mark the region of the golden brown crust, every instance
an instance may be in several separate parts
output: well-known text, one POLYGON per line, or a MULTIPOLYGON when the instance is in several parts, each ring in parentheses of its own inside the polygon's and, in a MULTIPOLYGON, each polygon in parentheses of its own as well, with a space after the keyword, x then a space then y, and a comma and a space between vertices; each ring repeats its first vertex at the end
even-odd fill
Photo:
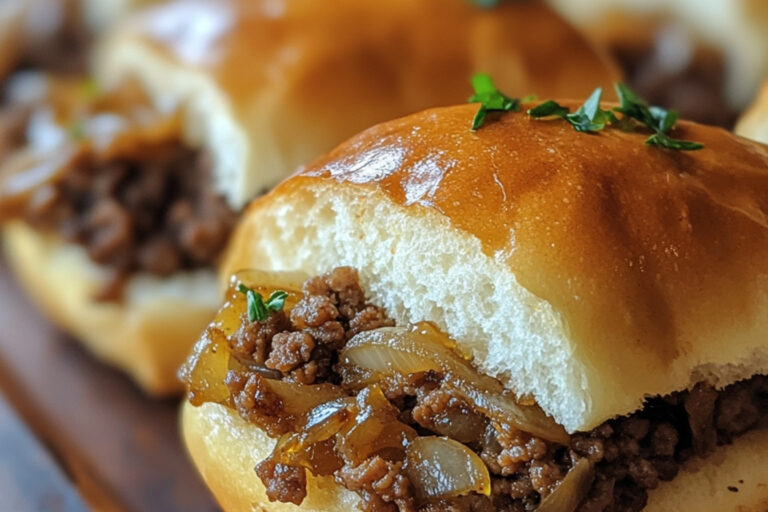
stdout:
POLYGON ((430 107, 463 102, 471 92, 469 81, 472 72, 491 72, 500 87, 510 94, 525 95, 533 91, 549 95, 583 97, 598 85, 609 86, 619 75, 614 65, 541 1, 504 2, 494 9, 481 9, 464 0, 395 0, 388 2, 339 1, 329 6, 304 0, 200 0, 174 2, 147 10, 116 30, 102 47, 95 70, 107 85, 135 75, 153 95, 179 100, 188 111, 187 137, 212 151, 217 187, 236 209, 298 168, 358 131, 380 122, 430 107))
POLYGON ((483 9, 461 0, 395 0, 387 2, 361 2, 354 0, 337 1, 332 8, 301 0, 256 1, 252 0, 173 2, 136 20, 132 30, 181 65, 198 68, 211 75, 228 95, 241 105, 249 104, 265 84, 278 78, 288 88, 283 93, 310 108, 323 108, 311 103, 311 94, 341 85, 347 92, 357 89, 364 99, 387 97, 375 91, 394 93, 410 85, 430 85, 428 90, 407 91, 416 100, 410 108, 453 103, 467 96, 467 80, 472 72, 489 72, 514 95, 535 92, 547 95, 583 97, 599 85, 609 85, 619 74, 612 62, 541 1, 502 2, 497 8, 483 9), (337 66, 344 61, 359 64, 345 81, 330 71, 350 72, 337 66), (204 20, 207 34, 195 33, 204 20))
POLYGON ((23 289, 55 324, 77 338, 98 357, 126 371, 144 391, 155 396, 179 394, 183 387, 176 377, 176 371, 187 356, 190 346, 211 319, 216 311, 216 294, 205 304, 204 295, 211 295, 212 277, 201 294, 193 293, 201 286, 193 284, 181 285, 180 278, 170 278, 161 289, 151 283, 138 286, 129 284, 129 295, 124 303, 105 303, 92 300, 102 283, 100 269, 93 264, 79 247, 68 246, 53 238, 42 236, 19 222, 3 226, 2 237, 7 261, 23 289), (172 279, 182 290, 169 292, 174 286, 172 279), (185 300, 185 287, 191 298, 185 300))
MULTIPOLYGON (((516 392, 530 393, 569 430, 588 430, 612 416, 630 413, 641 405, 644 397, 685 389, 701 379, 723 385, 768 370, 768 296, 765 291, 768 262, 768 148, 716 128, 681 121, 672 136, 702 142, 706 148, 693 152, 671 151, 643 145, 646 134, 609 129, 597 134, 577 133, 566 122, 533 120, 524 113, 511 113, 473 133, 469 130, 477 104, 431 110, 374 127, 346 142, 252 205, 236 234, 224 267, 225 272, 262 261, 258 226, 271 222, 271 211, 291 212, 313 195, 329 194, 369 209, 392 204, 415 222, 430 218, 416 235, 423 246, 434 237, 462 236, 469 242, 478 241, 487 261, 496 263, 541 302, 519 318, 508 346, 473 350, 478 366, 485 371, 503 371, 516 392), (551 342, 568 354, 567 359, 547 359, 536 346, 521 350, 532 339, 551 342), (538 362, 533 367, 485 363, 504 359, 501 350, 538 362), (576 405, 558 408, 553 389, 568 390, 568 397, 581 397, 576 405), (553 382, 572 369, 574 378, 566 384, 553 382), (545 331, 527 332, 534 321, 548 325, 545 331), (555 316, 541 321, 544 307, 554 309, 555 316)), ((377 289, 390 307, 417 307, 410 297, 415 291, 391 280, 390 270, 374 262, 363 273, 370 283, 388 282, 389 289, 377 289)), ((428 315, 447 314, 438 318, 405 318, 437 321, 462 343, 483 342, 492 347, 492 340, 468 334, 452 304, 440 302, 428 315)), ((384 246, 418 255, 419 248, 389 231, 391 239, 378 241, 384 246)), ((312 245, 312 251, 329 251, 335 232, 312 245)), ((535 299, 507 295, 520 309, 535 299)), ((389 218, 374 219, 370 232, 380 232, 389 218)), ((420 265, 416 255, 408 264, 420 265)))

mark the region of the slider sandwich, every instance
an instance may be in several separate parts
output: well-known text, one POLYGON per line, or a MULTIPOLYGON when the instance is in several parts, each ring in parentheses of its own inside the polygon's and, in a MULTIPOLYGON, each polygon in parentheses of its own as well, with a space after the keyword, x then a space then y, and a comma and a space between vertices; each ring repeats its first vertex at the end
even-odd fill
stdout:
POLYGON ((600 104, 599 89, 583 104, 567 101, 523 104, 506 112, 486 112, 498 91, 486 88, 480 104, 432 109, 370 128, 335 149, 248 206, 226 251, 221 274, 230 276, 224 304, 180 372, 189 390, 182 421, 185 443, 194 462, 225 511, 393 511, 763 511, 768 498, 768 238, 768 148, 713 127, 677 120, 674 112, 651 107, 622 85, 618 110, 600 104))
POLYGON ((768 71, 768 3, 758 0, 584 0, 576 2, 568 0, 549 0, 551 4, 599 43, 607 47, 621 64, 629 83, 649 100, 679 110, 684 117, 731 128, 739 114, 751 100, 768 71))
POLYGON ((521 95, 537 89, 552 94, 583 95, 589 91, 588 81, 609 82, 616 74, 587 41, 539 1, 511 2, 487 9, 462 0, 427 0, 315 2, 300 0, 184 0, 149 8, 117 26, 97 48, 94 83, 72 83, 43 78, 17 87, 26 114, 3 126, 6 159, 0 172, 0 214, 8 260, 27 292, 55 322, 84 342, 99 357, 127 371, 150 393, 179 391, 176 370, 216 310, 219 301, 214 268, 241 208, 297 168, 367 125, 432 106, 465 100, 467 79, 474 70, 498 71, 498 83, 521 95))

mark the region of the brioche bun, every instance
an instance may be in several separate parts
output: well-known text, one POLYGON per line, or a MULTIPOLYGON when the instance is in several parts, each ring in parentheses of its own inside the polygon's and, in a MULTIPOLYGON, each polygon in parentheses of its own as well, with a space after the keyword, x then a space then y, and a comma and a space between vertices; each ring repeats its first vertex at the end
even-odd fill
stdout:
POLYGON ((176 377, 176 372, 188 353, 191 341, 195 339, 214 315, 219 303, 214 273, 209 270, 177 275, 167 280, 147 275, 137 275, 127 286, 123 303, 99 302, 93 299, 107 278, 103 269, 92 263, 82 247, 63 243, 55 238, 41 235, 19 221, 2 227, 2 239, 7 261, 23 289, 49 318, 79 340, 98 357, 125 371, 146 391, 154 395, 165 395, 180 392, 182 387, 176 377))
POLYGON ((591 430, 606 420, 640 409, 645 398, 687 389, 703 380, 720 387, 768 370, 768 219, 768 148, 716 128, 680 121, 672 136, 704 143, 702 151, 672 151, 643 145, 647 134, 608 129, 596 134, 578 133, 567 122, 535 120, 523 113, 509 113, 473 132, 469 130, 478 105, 466 105, 427 111, 365 130, 250 205, 235 233, 222 266, 222 279, 238 269, 301 270, 313 276, 343 264, 358 268, 364 289, 399 323, 433 321, 471 355, 480 371, 498 378, 519 396, 532 396, 541 407, 570 432, 591 430))
POLYGON ((393 0, 385 2, 336 1, 333 6, 304 0, 184 0, 150 8, 116 29, 104 42, 96 60, 96 73, 107 86, 131 77, 138 79, 156 100, 180 103, 185 113, 185 133, 191 144, 205 147, 213 157, 216 186, 235 209, 347 137, 375 123, 430 107, 464 101, 470 94, 469 79, 473 71, 491 72, 500 88, 509 94, 525 95, 534 91, 546 95, 585 97, 597 85, 609 86, 618 76, 617 69, 582 36, 540 1, 505 2, 493 9, 482 9, 464 0, 393 0))
MULTIPOLYGON (((726 69, 725 86, 728 99, 732 107, 742 109, 749 103, 768 71, 768 54, 765 50, 768 45, 768 8, 763 0, 707 0, 705 8, 700 0, 583 0, 576 2, 569 0, 547 0, 563 15, 601 43, 609 43, 619 38, 626 41, 628 36, 634 38, 644 31, 646 40, 653 37, 660 24, 671 21, 693 36, 695 40, 720 51, 724 57, 726 69)), ((679 54, 669 56, 673 60, 680 57, 679 52, 687 50, 678 47, 674 49, 679 54)))
MULTIPOLYGON (((287 503, 269 502, 263 484, 254 471, 255 464, 269 456, 276 442, 255 425, 247 422, 231 409, 215 403, 208 403, 196 408, 185 401, 182 409, 181 422, 184 442, 198 470, 224 511, 315 512, 348 512, 356 509, 360 497, 343 488, 330 477, 315 477, 308 474, 307 496, 300 506, 287 503)), ((692 458, 672 482, 662 482, 658 488, 649 493, 649 502, 643 512, 677 512, 684 510, 707 512, 763 512, 768 504, 768 468, 763 456, 768 450, 768 430, 750 432, 738 439, 734 444, 720 447, 704 460, 692 458)))

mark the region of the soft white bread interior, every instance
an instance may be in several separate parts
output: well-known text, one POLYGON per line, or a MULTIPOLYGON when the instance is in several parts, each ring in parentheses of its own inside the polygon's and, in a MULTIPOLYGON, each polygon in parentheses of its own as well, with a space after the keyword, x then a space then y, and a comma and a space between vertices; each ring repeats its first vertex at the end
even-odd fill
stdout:
POLYGON ((216 186, 236 209, 301 166, 366 126, 429 107, 464 101, 470 93, 468 78, 476 71, 492 72, 502 90, 521 95, 534 91, 548 95, 584 97, 597 85, 609 86, 618 76, 615 68, 582 36, 540 1, 505 2, 492 9, 482 9, 464 0, 393 0, 385 2, 336 1, 331 5, 304 0, 183 0, 148 9, 117 29, 104 41, 96 61, 96 73, 107 86, 135 76, 159 103, 180 103, 185 111, 185 133, 191 144, 205 146, 213 157, 216 186))
POLYGON ((134 277, 127 286, 123 303, 95 301, 94 297, 107 279, 102 268, 92 263, 83 249, 78 246, 62 243, 54 237, 43 236, 19 221, 2 227, 2 239, 7 261, 25 291, 48 317, 82 342, 100 358, 124 370, 147 392, 158 395, 180 392, 181 386, 176 377, 176 371, 187 355, 191 340, 195 339, 214 315, 219 301, 213 271, 208 270, 176 275, 166 280, 143 274, 134 277))
POLYGON ((612 129, 591 135, 576 132, 564 121, 537 121, 522 113, 510 113, 472 133, 470 129, 477 104, 431 110, 371 128, 345 143, 249 206, 236 231, 222 266, 222 278, 241 268, 302 270, 314 275, 342 264, 356 267, 373 301, 385 307, 398 322, 429 320, 437 323, 471 354, 480 370, 500 378, 519 395, 529 395, 570 432, 591 429, 609 418, 638 410, 646 397, 682 390, 703 379, 721 386, 768 370, 768 148, 714 128, 681 121, 672 135, 705 144, 705 149, 693 152, 669 151, 643 145, 646 135, 612 129))
MULTIPOLYGON (((208 403, 195 408, 185 401, 182 411, 181 421, 184 441, 195 464, 224 511, 316 512, 355 511, 359 497, 335 483, 331 477, 318 478, 308 475, 308 496, 301 505, 268 502, 263 484, 254 471, 255 464, 269 456, 276 441, 254 425, 247 422, 231 409, 215 403, 208 403)), ((662 482, 659 488, 650 492, 646 512, 669 512, 690 511, 713 512, 764 512, 768 503, 768 468, 763 455, 768 452, 768 430, 752 432, 741 437, 732 445, 722 446, 704 460, 692 459, 671 482, 662 482)))
POLYGON ((740 118, 734 130, 738 134, 764 143, 768 143, 768 82, 766 82, 750 107, 744 113, 740 118))
MULTIPOLYGON (((762 0, 674 0, 581 0, 577 2, 570 0, 548 0, 562 15, 599 40, 616 29, 617 21, 624 20, 621 24, 623 30, 631 31, 641 23, 641 19, 670 20, 680 25, 698 40, 721 51, 725 57, 726 71, 726 87, 729 99, 733 107, 744 108, 752 98, 768 71, 768 54, 765 50, 768 45, 768 4, 762 0)), ((686 51, 684 46, 673 49, 679 54, 670 53, 668 61, 670 65, 686 51)))

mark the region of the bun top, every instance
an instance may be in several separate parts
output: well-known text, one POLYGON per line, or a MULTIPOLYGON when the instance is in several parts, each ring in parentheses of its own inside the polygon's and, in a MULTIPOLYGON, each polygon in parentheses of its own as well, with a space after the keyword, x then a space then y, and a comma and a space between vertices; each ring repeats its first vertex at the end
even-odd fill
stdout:
POLYGON ((437 322, 474 355, 479 368, 502 378, 516 393, 529 394, 569 430, 589 429, 613 416, 628 413, 640 407, 645 397, 684 389, 703 379, 722 385, 768 370, 768 148, 716 128, 680 121, 672 136, 704 143, 703 150, 684 152, 644 146, 647 134, 608 129, 596 134, 578 133, 567 122, 535 120, 523 113, 509 113, 471 133, 470 128, 477 104, 431 110, 371 128, 348 141, 279 186, 272 194, 252 205, 234 240, 223 272, 262 265, 318 271, 338 263, 358 266, 373 296, 401 320, 437 322), (318 225, 291 240, 294 218, 306 215, 305 208, 319 209, 309 217, 318 225), (313 202, 332 202, 332 212, 313 206, 313 202), (293 243, 297 256, 281 250, 293 243), (376 245, 370 251, 360 240, 376 245))
POLYGON ((208 146, 213 153, 219 187, 236 207, 352 134, 375 123, 430 107, 464 101, 470 94, 469 79, 473 71, 491 72, 502 91, 523 95, 535 90, 550 95, 586 96, 597 83, 608 85, 617 75, 615 68, 596 52, 588 41, 539 1, 505 2, 490 10, 477 7, 465 0, 389 0, 385 2, 338 0, 331 3, 308 0, 181 0, 147 10, 119 28, 106 42, 96 68, 108 85, 133 74, 156 96, 185 104, 188 111, 190 138, 208 146))
MULTIPOLYGON (((768 53, 764 50, 768 45, 768 3, 763 0, 707 0, 705 9, 700 0, 581 0, 577 2, 570 0, 547 0, 561 13, 578 26, 600 41, 629 33, 637 33, 639 28, 647 29, 646 40, 658 37, 661 27, 666 26, 667 37, 680 38, 680 29, 694 37, 693 44, 702 43, 715 48, 722 53, 725 63, 725 88, 732 107, 744 108, 755 93, 760 83, 768 73, 768 53)), ((693 50, 684 45, 671 52, 668 44, 661 43, 659 58, 667 68, 676 66, 687 58, 683 53, 693 50)))

